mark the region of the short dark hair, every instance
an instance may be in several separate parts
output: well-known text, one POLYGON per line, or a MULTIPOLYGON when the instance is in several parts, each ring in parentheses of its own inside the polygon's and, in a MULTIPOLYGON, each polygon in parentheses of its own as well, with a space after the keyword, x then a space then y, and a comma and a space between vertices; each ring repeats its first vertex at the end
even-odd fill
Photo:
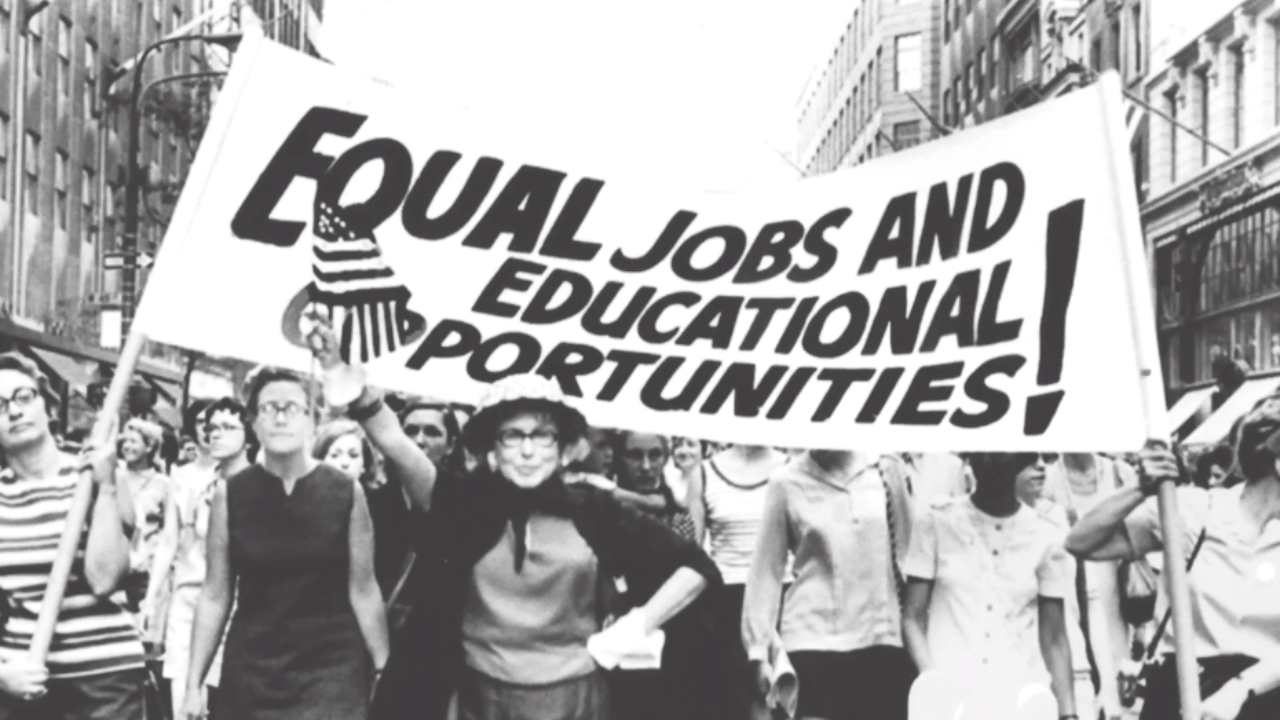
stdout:
POLYGON ((244 405, 232 398, 226 397, 207 403, 204 409, 203 416, 207 424, 217 412, 224 412, 232 414, 238 418, 244 427, 246 453, 249 458, 254 458, 259 448, 259 443, 252 427, 252 416, 244 405))
POLYGON ((258 403, 262 390, 269 384, 280 382, 286 382, 295 384, 301 387, 309 402, 313 396, 313 384, 311 380, 293 371, 281 368, 271 367, 260 367, 255 369, 245 381, 245 406, 250 417, 255 417, 258 411, 258 403))
POLYGON ((456 444, 460 434, 460 426, 452 408, 449 404, 420 401, 414 401, 406 405, 398 414, 398 418, 402 427, 409 415, 417 411, 424 410, 436 411, 441 414, 447 435, 447 442, 456 444))
POLYGON ((214 402, 207 399, 195 399, 189 403, 184 414, 182 432, 186 435, 196 438, 199 430, 200 420, 206 409, 214 402))

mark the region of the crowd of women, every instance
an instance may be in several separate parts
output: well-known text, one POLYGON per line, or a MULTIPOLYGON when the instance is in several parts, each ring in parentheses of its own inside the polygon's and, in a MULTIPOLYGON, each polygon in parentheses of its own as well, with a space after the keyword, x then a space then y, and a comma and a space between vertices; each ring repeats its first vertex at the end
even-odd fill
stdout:
POLYGON ((1187 463, 1159 445, 1126 459, 1092 454, 909 454, 731 445, 591 426, 553 382, 533 375, 503 378, 474 408, 380 393, 337 358, 333 333, 321 323, 316 332, 320 379, 263 367, 249 378, 240 397, 199 404, 187 413, 192 452, 173 464, 161 459, 162 429, 146 420, 128 420, 112 442, 71 454, 59 448, 49 428, 49 381, 24 356, 0 355, 0 592, 0 719, 104 718, 278 720, 598 720, 802 718, 907 720, 914 685, 982 720, 1016 717, 1021 688, 1043 686, 1061 718, 1171 720, 1179 713, 1159 555, 1164 540, 1153 491, 1163 479, 1179 478, 1206 719, 1251 720, 1280 717, 1280 479, 1280 397, 1266 398, 1236 426, 1230 445, 1187 463), (37 666, 25 656, 79 473, 94 475, 94 500, 47 661, 37 666), (647 649, 661 660, 628 664, 616 658, 647 649))

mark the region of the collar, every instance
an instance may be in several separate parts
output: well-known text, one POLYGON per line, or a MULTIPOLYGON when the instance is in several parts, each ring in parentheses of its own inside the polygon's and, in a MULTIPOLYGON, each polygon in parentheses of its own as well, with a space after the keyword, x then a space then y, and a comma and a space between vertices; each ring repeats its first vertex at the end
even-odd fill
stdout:
POLYGON ((832 472, 826 469, 814 460, 811 454, 805 453, 803 468, 805 472, 820 481, 841 489, 846 489, 850 481, 862 475, 867 471, 876 467, 880 456, 860 451, 854 451, 852 462, 845 471, 832 472))

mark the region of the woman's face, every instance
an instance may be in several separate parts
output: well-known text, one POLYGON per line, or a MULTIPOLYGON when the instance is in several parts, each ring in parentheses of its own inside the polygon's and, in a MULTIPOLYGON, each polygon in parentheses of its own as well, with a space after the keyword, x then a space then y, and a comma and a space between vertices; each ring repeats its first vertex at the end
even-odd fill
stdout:
POLYGON ((323 461, 339 470, 353 480, 359 480, 366 470, 365 465, 362 440, 355 434, 350 433, 337 437, 332 443, 323 461))
POLYGON ((30 445, 50 436, 48 413, 35 380, 21 371, 0 369, 0 407, 4 411, 0 413, 0 448, 10 452, 30 445))
POLYGON ((673 460, 675 465, 682 470, 688 469, 702 460, 702 443, 697 439, 678 437, 673 440, 673 460))
POLYGON ((261 389, 255 410, 254 429, 265 453, 283 455, 305 452, 314 431, 314 425, 308 410, 308 397, 302 386, 296 382, 283 380, 269 383, 261 389))
POLYGON ((587 433, 589 446, 589 452, 586 458, 585 463, 589 472, 602 475, 608 474, 614 466, 614 451, 611 439, 606 431, 594 428, 590 428, 587 433))
POLYGON ((427 455, 432 462, 438 465, 449 455, 452 445, 444 419, 444 411, 435 409, 418 409, 408 414, 404 419, 403 428, 405 432, 427 455))
POLYGON ((667 461, 667 449, 662 437, 654 434, 628 433, 622 452, 622 461, 619 482, 625 489, 644 491, 650 491, 660 486, 664 480, 663 470, 667 461))
POLYGON ((1014 477, 1014 486, 1019 499, 1025 504, 1034 505, 1043 496, 1047 464, 1053 459, 1044 455, 1036 455, 1034 460, 1016 473, 1014 477))
POLYGON ((132 465, 140 462, 144 459, 147 452, 147 446, 145 440, 139 431, 135 430, 125 430, 121 437, 120 446, 120 456, 127 464, 132 465))
POLYGON ((205 432, 208 439, 208 447, 210 456, 216 460, 221 461, 237 456, 245 450, 246 438, 245 425, 236 413, 224 410, 220 410, 212 415, 205 427, 205 432))
POLYGON ((516 486, 528 488, 536 487, 552 477, 562 466, 565 461, 557 427, 551 418, 539 413, 520 413, 499 424, 489 460, 491 466, 516 486))

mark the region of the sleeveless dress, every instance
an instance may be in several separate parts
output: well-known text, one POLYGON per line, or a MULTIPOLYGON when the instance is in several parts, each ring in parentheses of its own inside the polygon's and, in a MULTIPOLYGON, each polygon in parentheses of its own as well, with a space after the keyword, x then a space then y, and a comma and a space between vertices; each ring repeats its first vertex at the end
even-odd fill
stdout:
POLYGON ((282 481, 256 464, 233 477, 227 483, 228 524, 232 572, 238 580, 237 605, 227 634, 219 700, 213 720, 362 720, 366 718, 371 676, 370 659, 348 595, 349 519, 354 497, 354 482, 329 466, 321 465, 297 481, 291 494, 285 494, 282 481))

